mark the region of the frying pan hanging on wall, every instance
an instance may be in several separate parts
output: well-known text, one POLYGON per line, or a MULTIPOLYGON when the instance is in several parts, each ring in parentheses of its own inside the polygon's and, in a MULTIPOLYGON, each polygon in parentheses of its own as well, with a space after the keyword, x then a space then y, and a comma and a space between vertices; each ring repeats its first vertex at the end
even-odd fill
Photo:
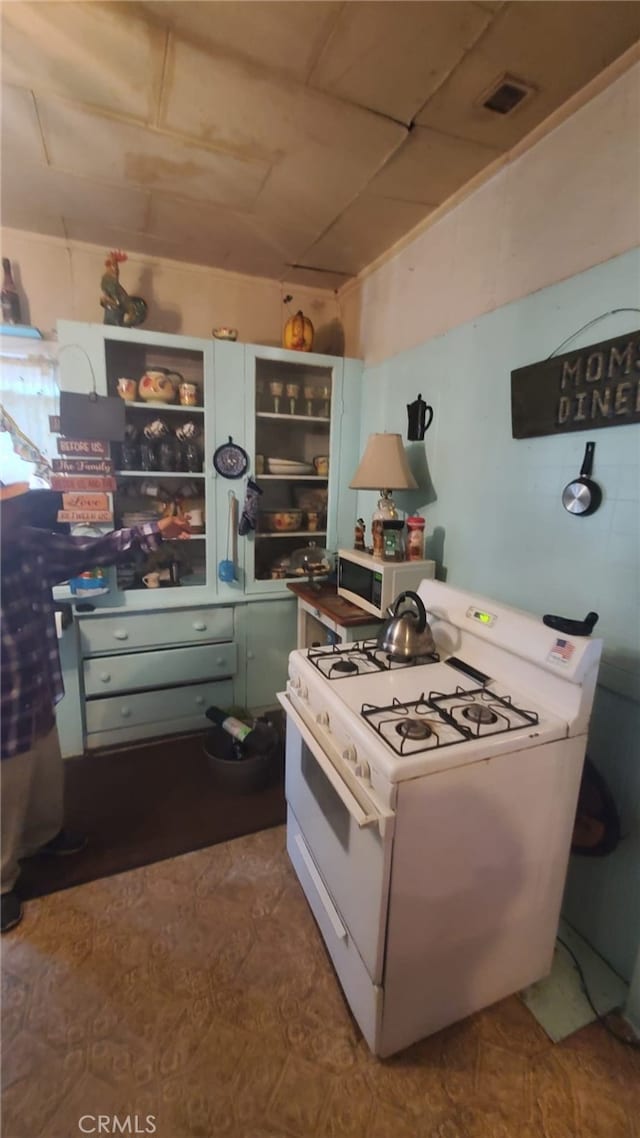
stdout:
POLYGON ((592 471, 595 443, 588 442, 585 449, 585 453, 579 477, 566 485, 562 494, 562 504, 567 511, 578 516, 587 516, 596 511, 602 502, 602 492, 598 484, 592 480, 590 476, 592 471))

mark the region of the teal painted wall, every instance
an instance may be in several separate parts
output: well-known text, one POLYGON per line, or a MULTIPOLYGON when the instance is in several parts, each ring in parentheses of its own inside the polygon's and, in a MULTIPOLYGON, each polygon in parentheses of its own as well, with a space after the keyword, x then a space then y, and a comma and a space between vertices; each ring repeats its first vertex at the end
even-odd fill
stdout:
MULTIPOLYGON (((625 978, 630 978, 640 938, 640 519, 640 427, 631 425, 528 440, 511 439, 510 370, 549 356, 564 339, 598 314, 640 303, 640 250, 635 250, 478 318, 364 371, 361 450, 370 431, 400 431, 406 439, 406 406, 419 392, 434 407, 434 421, 423 443, 407 443, 407 452, 421 489, 394 495, 402 508, 427 518, 427 556, 434 556, 448 582, 540 614, 552 612, 581 618, 592 608, 601 614, 597 632, 605 641, 605 652, 589 742, 589 754, 610 783, 622 811, 624 840, 616 853, 601 861, 572 859, 565 904, 567 917, 625 978), (586 440, 596 441, 594 476, 604 491, 602 508, 590 518, 574 518, 561 507, 561 488, 579 472, 586 440)), ((640 327, 639 312, 607 317, 571 342, 573 349, 640 327)), ((357 512, 370 516, 377 495, 360 493, 357 512)))

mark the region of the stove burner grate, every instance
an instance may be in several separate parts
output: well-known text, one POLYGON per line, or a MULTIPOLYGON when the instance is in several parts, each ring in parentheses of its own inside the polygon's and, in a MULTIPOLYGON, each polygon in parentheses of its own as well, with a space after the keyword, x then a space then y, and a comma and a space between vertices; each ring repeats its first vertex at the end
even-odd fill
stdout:
POLYGON ((440 658, 436 652, 430 655, 406 659, 388 654, 379 649, 375 638, 347 645, 324 646, 307 649, 307 658, 321 673, 327 680, 334 680, 386 671, 408 668, 419 665, 439 662, 440 658))
POLYGON ((391 705, 379 706, 363 702, 361 709, 361 715, 378 735, 399 755, 416 754, 422 751, 449 746, 472 737, 470 729, 456 723, 444 712, 434 706, 431 701, 426 699, 423 693, 417 701, 402 702, 396 696, 391 705), (453 737, 444 739, 441 731, 446 725, 453 730, 453 737))
POLYGON ((483 737, 496 735, 520 729, 527 724, 535 725, 540 721, 537 713, 517 707, 509 696, 502 697, 484 687, 468 691, 458 686, 455 692, 447 694, 431 690, 427 698, 423 692, 417 701, 401 701, 396 697, 390 705, 380 706, 365 702, 361 707, 361 715, 392 750, 399 755, 410 755, 483 737), (462 722, 463 717, 469 721, 470 726, 462 722))
POLYGON ((521 708, 514 704, 511 696, 499 696, 486 687, 468 690, 457 687, 453 695, 433 691, 429 693, 429 702, 445 715, 457 726, 468 732, 470 738, 499 734, 519 729, 527 724, 536 725, 540 722, 537 713, 521 708), (462 717, 471 723, 472 727, 464 727, 461 721, 462 717), (459 701, 445 706, 451 700, 459 701))

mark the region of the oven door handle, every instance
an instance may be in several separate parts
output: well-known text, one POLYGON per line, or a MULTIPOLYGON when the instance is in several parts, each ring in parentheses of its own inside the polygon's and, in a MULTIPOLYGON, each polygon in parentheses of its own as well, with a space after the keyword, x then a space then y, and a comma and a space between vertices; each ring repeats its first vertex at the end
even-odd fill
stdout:
POLYGON ((386 818, 392 816, 392 812, 381 812, 374 809, 368 811, 363 808, 341 774, 323 752, 320 743, 309 729, 299 713, 294 709, 290 700, 284 692, 278 692, 277 698, 287 715, 293 722, 316 761, 352 818, 359 828, 378 825, 382 832, 386 826, 386 818))

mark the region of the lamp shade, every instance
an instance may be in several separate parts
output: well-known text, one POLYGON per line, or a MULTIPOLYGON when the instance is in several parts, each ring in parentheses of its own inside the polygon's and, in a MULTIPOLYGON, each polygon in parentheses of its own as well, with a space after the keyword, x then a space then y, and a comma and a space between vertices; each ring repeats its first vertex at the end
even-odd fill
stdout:
POLYGON ((417 489, 417 484, 409 466, 400 434, 390 433, 376 433, 369 436, 364 454, 352 479, 349 484, 350 488, 368 490, 383 490, 417 489))

